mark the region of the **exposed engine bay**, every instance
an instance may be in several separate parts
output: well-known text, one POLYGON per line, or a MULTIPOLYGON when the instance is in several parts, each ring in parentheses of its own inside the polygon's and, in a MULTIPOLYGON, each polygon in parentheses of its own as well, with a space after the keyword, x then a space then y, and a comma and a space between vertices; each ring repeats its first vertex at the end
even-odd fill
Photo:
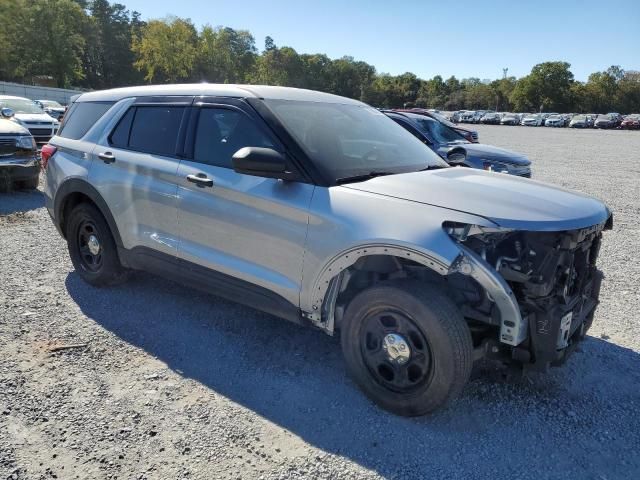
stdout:
POLYGON ((512 337, 511 321, 503 319, 494 298, 461 268, 447 278, 456 301, 470 323, 476 345, 485 344, 488 356, 504 357, 536 370, 563 362, 578 340, 582 338, 591 325, 598 300, 602 275, 596 266, 603 230, 611 228, 612 218, 605 223, 582 229, 562 232, 532 232, 482 228, 468 225, 449 225, 445 227, 452 237, 475 253, 505 280, 516 299, 524 326, 517 338, 512 337))

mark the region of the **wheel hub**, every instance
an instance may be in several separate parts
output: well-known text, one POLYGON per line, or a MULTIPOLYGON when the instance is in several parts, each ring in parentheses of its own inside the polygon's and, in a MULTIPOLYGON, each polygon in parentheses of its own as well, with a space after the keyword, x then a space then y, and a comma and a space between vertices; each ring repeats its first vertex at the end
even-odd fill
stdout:
POLYGON ((388 357, 389 362, 399 365, 403 365, 408 362, 411 356, 411 349, 406 339, 402 336, 395 333, 389 333, 383 339, 382 346, 388 357))
POLYGON ((90 235, 87 244, 89 250, 92 255, 98 255, 100 252, 100 244, 98 238, 94 235, 90 235))

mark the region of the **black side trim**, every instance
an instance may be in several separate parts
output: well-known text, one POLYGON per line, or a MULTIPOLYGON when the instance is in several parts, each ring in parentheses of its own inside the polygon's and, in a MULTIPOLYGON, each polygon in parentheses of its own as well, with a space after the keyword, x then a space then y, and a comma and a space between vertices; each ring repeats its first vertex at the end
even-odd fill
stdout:
POLYGON ((106 220, 112 233, 117 246, 122 248, 122 242, 118 228, 107 204, 97 190, 83 179, 76 178, 72 178, 62 183, 56 191, 53 203, 53 215, 54 223, 61 235, 66 239, 63 227, 64 217, 64 209, 69 196, 75 193, 80 193, 87 196, 98 208, 106 220))
POLYGON ((146 247, 135 247, 130 250, 118 248, 119 257, 128 267, 139 270, 143 270, 183 284, 188 287, 197 289, 250 307, 302 325, 306 325, 299 308, 292 304, 282 297, 264 288, 237 278, 207 268, 146 247))

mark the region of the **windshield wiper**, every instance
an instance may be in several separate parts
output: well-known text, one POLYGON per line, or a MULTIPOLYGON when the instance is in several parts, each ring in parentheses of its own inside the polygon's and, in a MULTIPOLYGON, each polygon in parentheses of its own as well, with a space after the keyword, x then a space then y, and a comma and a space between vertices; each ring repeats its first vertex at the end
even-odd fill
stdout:
POLYGON ((395 174, 398 172, 380 171, 371 171, 364 174, 349 176, 336 179, 336 184, 350 183, 354 182, 365 181, 376 177, 395 174))
POLYGON ((450 165, 430 165, 426 167, 419 170, 417 171, 423 171, 439 169, 446 168, 450 168, 450 165))

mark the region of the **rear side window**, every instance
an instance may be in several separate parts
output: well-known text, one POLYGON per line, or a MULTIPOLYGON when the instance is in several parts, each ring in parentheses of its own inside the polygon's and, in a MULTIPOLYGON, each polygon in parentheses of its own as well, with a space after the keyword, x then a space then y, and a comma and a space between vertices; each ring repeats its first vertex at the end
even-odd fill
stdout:
POLYGON ((112 106, 114 102, 75 102, 66 114, 61 128, 58 133, 58 136, 75 140, 82 138, 87 132, 112 106))
POLYGON ((130 108, 127 112, 123 118, 119 121, 115 129, 111 135, 109 139, 110 145, 115 147, 120 148, 126 149, 128 147, 130 130, 131 130, 132 121, 135 113, 135 108, 130 108))
POLYGON ((185 107, 152 106, 143 106, 135 109, 129 135, 128 148, 134 150, 149 153, 172 156, 176 154, 176 145, 180 126, 185 109, 185 107))

